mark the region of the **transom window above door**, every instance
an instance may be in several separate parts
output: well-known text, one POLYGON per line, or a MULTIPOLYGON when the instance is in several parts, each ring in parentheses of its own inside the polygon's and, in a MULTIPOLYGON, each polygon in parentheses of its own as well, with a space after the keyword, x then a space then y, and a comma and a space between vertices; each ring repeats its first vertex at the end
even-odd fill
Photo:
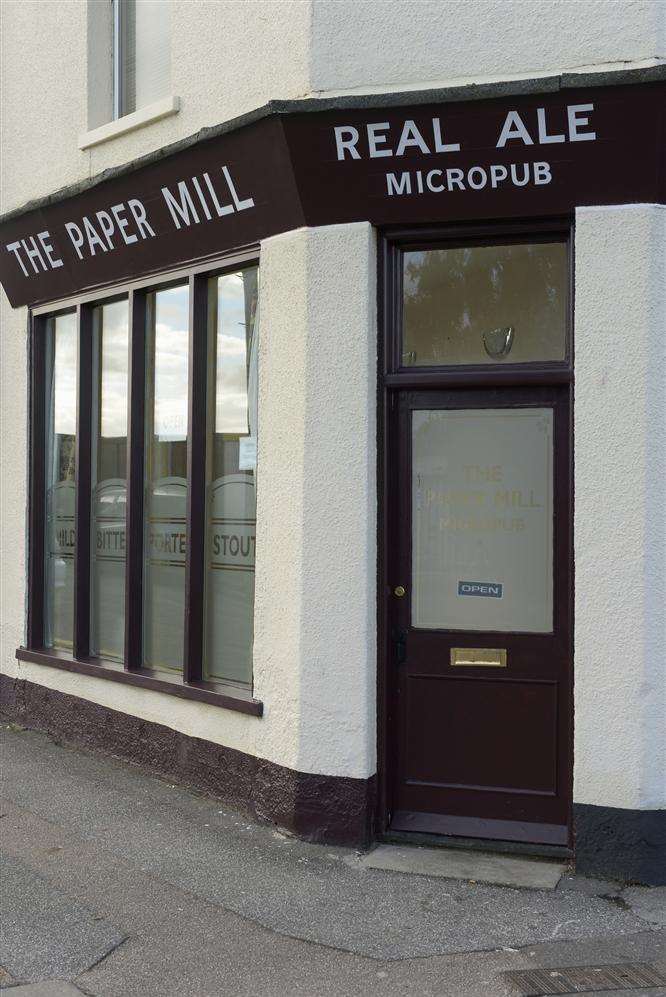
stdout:
POLYGON ((567 332, 569 301, 569 253, 566 239, 545 239, 538 241, 491 244, 465 243, 446 247, 406 248, 402 251, 402 345, 400 367, 424 367, 458 365, 494 365, 537 362, 562 362, 568 358, 567 332))

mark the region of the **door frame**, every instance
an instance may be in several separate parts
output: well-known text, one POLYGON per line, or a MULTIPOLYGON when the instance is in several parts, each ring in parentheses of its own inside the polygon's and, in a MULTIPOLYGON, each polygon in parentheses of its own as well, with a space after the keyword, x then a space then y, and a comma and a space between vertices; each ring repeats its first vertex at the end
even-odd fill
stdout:
POLYGON ((573 483, 574 440, 573 434, 574 226, 573 217, 553 218, 486 225, 424 226, 389 228, 378 232, 378 458, 377 481, 378 490, 377 663, 377 796, 375 816, 375 834, 380 837, 387 832, 392 808, 392 775, 395 765, 395 738, 391 737, 391 717, 393 706, 394 643, 389 633, 390 602, 395 570, 391 558, 391 530, 390 513, 397 499, 397 463, 391 455, 391 442, 397 434, 398 397, 401 391, 418 389, 441 390, 460 388, 543 386, 568 386, 570 435, 569 442, 569 468, 568 593, 570 627, 569 714, 567 726, 570 765, 565 777, 568 797, 570 847, 572 842, 573 738, 573 634, 574 630, 573 483), (416 368, 401 366, 402 320, 401 316, 402 284, 401 254, 404 250, 471 245, 494 245, 510 243, 548 241, 554 238, 566 240, 568 249, 569 301, 567 312, 567 349, 564 361, 514 364, 416 368))

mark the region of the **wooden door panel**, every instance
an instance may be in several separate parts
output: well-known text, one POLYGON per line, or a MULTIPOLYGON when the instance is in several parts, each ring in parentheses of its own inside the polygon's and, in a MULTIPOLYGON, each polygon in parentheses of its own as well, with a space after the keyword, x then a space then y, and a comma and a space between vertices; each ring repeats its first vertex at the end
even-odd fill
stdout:
POLYGON ((557 705, 557 685, 552 682, 529 682, 466 678, 438 678, 419 676, 409 679, 404 778, 407 784, 442 789, 539 793, 553 796, 557 790, 556 737, 557 705))

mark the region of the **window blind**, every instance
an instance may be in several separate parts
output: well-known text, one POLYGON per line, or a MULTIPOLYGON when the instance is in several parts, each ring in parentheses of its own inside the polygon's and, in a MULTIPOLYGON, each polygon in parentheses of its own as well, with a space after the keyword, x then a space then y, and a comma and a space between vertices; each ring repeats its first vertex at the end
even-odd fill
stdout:
POLYGON ((146 106, 169 94, 170 88, 171 50, 171 0, 117 0, 119 16, 116 21, 116 35, 115 42, 120 65, 120 78, 117 83, 121 90, 117 113, 124 115, 146 106))

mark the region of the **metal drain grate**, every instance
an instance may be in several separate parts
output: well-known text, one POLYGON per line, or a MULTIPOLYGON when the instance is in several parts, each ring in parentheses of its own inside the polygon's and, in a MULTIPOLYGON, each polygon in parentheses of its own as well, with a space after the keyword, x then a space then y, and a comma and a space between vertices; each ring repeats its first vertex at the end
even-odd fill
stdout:
MULTIPOLYGON (((653 966, 646 964, 619 964, 600 966, 570 967, 508 971, 503 974, 520 992, 525 997, 545 997, 545 995, 558 995, 662 987, 666 987, 666 976, 653 966)), ((666 996, 666 989, 662 992, 666 996)))

